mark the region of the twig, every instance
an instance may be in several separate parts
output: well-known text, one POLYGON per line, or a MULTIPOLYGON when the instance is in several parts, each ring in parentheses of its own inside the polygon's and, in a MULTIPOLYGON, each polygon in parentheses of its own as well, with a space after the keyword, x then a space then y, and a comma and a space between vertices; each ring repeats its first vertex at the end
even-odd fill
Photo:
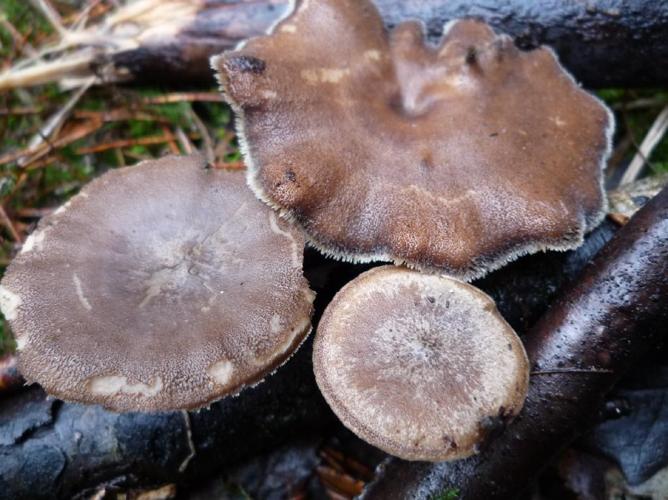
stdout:
POLYGON ((31 106, 33 107, 2 108, 0 108, 0 116, 14 116, 29 115, 38 114, 42 112, 42 108, 31 106))
POLYGON ((37 85, 47 83, 58 79, 64 76, 88 71, 92 58, 92 54, 88 53, 83 55, 79 54, 69 57, 53 61, 41 63, 37 66, 31 66, 24 69, 15 68, 0 74, 0 90, 7 90, 13 88, 37 85))
POLYGON ((195 126, 201 134, 204 148, 205 156, 209 164, 213 164, 216 160, 214 151, 213 142, 208 130, 206 126, 192 108, 192 106, 188 104, 188 112, 195 126))
POLYGON ((129 109, 120 108, 106 111, 75 110, 73 114, 74 118, 95 118, 105 122, 110 122, 130 120, 149 121, 154 121, 160 123, 169 123, 169 120, 159 115, 144 111, 136 111, 129 109))
POLYGON ((623 109, 630 110, 642 109, 660 107, 666 105, 666 99, 659 97, 657 98, 643 98, 628 102, 623 102, 614 104, 611 106, 613 110, 619 110, 623 109))
POLYGON ((22 239, 11 220, 7 215, 6 210, 5 212, 4 206, 0 205, 0 222, 7 230, 11 236, 14 241, 18 243, 22 243, 22 239))
POLYGON ((177 127, 176 132, 177 138, 182 148, 186 154, 192 154, 196 149, 181 127, 177 127))
POLYGON ((74 19, 71 24, 72 30, 78 31, 84 28, 90 17, 90 13, 99 6, 102 0, 93 0, 88 2, 81 12, 77 13, 76 17, 74 19))
MULTIPOLYGON (((28 147, 31 151, 38 147, 58 132, 72 111, 74 107, 92 84, 94 80, 90 78, 87 83, 76 91, 60 109, 50 117, 28 143, 28 147)), ((23 166, 21 161, 19 159, 19 165, 23 166)))
POLYGON ((170 149, 173 154, 179 155, 181 152, 175 140, 174 136, 166 125, 163 125, 161 128, 166 137, 168 138, 167 143, 170 149))
POLYGON ((15 47, 17 52, 25 51, 29 56, 36 56, 36 51, 29 42, 27 42, 26 37, 21 34, 14 26, 14 25, 4 18, 0 18, 0 25, 8 31, 14 42, 15 47))
POLYGON ((184 421, 186 433, 186 437, 189 453, 182 462, 179 466, 178 470, 180 473, 184 473, 192 459, 196 456, 196 449, 193 441, 192 434, 192 427, 189 413, 183 409, 181 412, 184 421))
POLYGON ((24 169, 36 161, 49 153, 53 149, 63 147, 96 131, 102 126, 102 121, 92 119, 74 126, 70 128, 49 144, 42 144, 36 148, 31 149, 27 148, 23 150, 6 154, 0 157, 0 165, 8 163, 29 155, 29 158, 23 162, 24 169))
POLYGON ((25 218, 32 218, 39 219, 43 217, 52 213, 56 208, 37 208, 26 207, 16 210, 15 212, 18 217, 25 218))
POLYGON ((642 169, 647 162, 653 150, 665 134, 668 127, 668 105, 666 105, 657 117, 640 145, 636 154, 627 168, 619 184, 624 185, 636 180, 642 169))
POLYGON ((54 7, 51 4, 49 0, 31 0, 31 2, 35 8, 36 8, 46 17, 49 22, 59 34, 59 35, 64 36, 66 35, 67 31, 63 24, 61 17, 54 7))
POLYGON ((197 101, 204 102, 223 102, 224 100, 221 94, 216 92, 190 92, 186 93, 180 92, 171 93, 158 96, 146 97, 141 100, 145 104, 162 104, 182 102, 193 102, 197 101))
POLYGON ((116 148, 123 148, 138 145, 143 145, 164 144, 175 138, 170 134, 168 135, 152 136, 133 139, 122 139, 111 142, 88 147, 83 147, 76 150, 76 153, 81 155, 85 154, 96 153, 116 148))

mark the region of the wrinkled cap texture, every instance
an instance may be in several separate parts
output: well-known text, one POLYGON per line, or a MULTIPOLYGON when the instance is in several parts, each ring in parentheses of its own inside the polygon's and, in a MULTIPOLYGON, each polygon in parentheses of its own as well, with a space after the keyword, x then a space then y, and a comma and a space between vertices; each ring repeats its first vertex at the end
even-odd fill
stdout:
POLYGON ((569 249, 581 244, 584 232, 600 222, 606 201, 600 183, 614 125, 612 115, 599 100, 582 90, 559 64, 554 53, 546 47, 523 53, 504 35, 497 35, 482 22, 463 20, 448 24, 438 46, 425 44, 422 24, 408 21, 387 34, 375 7, 367 0, 298 1, 290 15, 275 26, 270 35, 256 38, 212 60, 226 98, 236 111, 251 186, 261 199, 300 223, 314 245, 328 255, 357 262, 384 260, 471 280, 521 255, 547 249, 569 249))
POLYGON ((333 410, 345 425, 363 439, 391 454, 409 460, 443 461, 463 458, 474 453, 482 443, 521 410, 528 388, 528 361, 521 341, 499 314, 492 300, 476 288, 458 280, 392 266, 383 266, 364 273, 343 288, 327 308, 318 327, 314 348, 313 362, 317 383, 333 410))
POLYGON ((313 295, 302 273, 303 237, 253 196, 245 184, 244 173, 211 169, 200 156, 163 158, 108 172, 85 187, 65 205, 41 221, 10 266, 0 286, 0 303, 18 344, 20 372, 29 380, 39 382, 47 392, 62 399, 102 404, 114 410, 159 410, 200 407, 258 381, 288 358, 309 332, 313 295))

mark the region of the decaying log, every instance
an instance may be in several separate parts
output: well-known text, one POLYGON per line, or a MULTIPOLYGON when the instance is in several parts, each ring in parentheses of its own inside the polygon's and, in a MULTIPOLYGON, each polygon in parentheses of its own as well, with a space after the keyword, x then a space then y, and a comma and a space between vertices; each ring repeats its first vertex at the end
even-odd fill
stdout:
POLYGON ((668 319, 668 279, 668 188, 665 189, 636 214, 587 267, 577 282, 562 294, 526 337, 525 345, 533 367, 529 392, 523 411, 498 438, 492 439, 480 454, 458 462, 434 464, 391 459, 382 467, 376 480, 365 492, 364 498, 429 498, 447 491, 456 492, 459 499, 487 499, 512 498, 525 488, 545 464, 591 424, 603 402, 605 395, 626 370, 665 336, 668 319))
POLYGON ((186 482, 211 475, 227 465, 240 461, 298 435, 305 435, 332 423, 334 419, 318 392, 313 380, 309 348, 304 345, 292 361, 280 370, 280 376, 272 376, 259 386, 245 391, 241 397, 227 398, 200 412, 134 413, 118 414, 107 411, 98 406, 85 406, 49 399, 36 387, 0 401, 0 499, 84 498, 102 485, 112 493, 115 487, 146 486, 186 482))
MULTIPOLYGON (((288 0, 140 0, 108 17, 104 22, 84 30, 66 34, 48 58, 0 76, 0 89, 61 80, 86 79, 95 74, 102 81, 135 81, 175 85, 193 84, 212 85, 213 80, 208 57, 234 46, 243 39, 263 33, 286 12, 288 0), (60 52, 60 57, 50 57, 60 52)), ((565 66, 588 87, 633 87, 666 85, 668 76, 668 3, 651 0, 592 0, 577 2, 556 2, 552 0, 449 0, 375 0, 389 28, 407 19, 420 19, 425 22, 431 40, 438 38, 445 23, 454 18, 475 17, 484 20, 500 31, 512 35, 523 49, 545 44, 555 48, 565 66)))

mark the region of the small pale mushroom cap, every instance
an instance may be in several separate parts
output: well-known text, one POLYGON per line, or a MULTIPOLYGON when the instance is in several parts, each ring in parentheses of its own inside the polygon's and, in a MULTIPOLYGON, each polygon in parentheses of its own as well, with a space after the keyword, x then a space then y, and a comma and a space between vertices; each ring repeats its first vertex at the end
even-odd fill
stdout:
POLYGON ((519 338, 498 312, 492 299, 474 287, 453 278, 425 274, 394 266, 382 266, 364 273, 344 287, 329 305, 319 324, 314 346, 313 362, 317 383, 326 400, 345 426, 369 443, 393 455, 409 460, 440 461, 464 458, 474 453, 482 443, 521 410, 528 388, 529 366, 526 354, 519 338))
POLYGON ((212 60, 225 96, 238 115, 237 126, 248 167, 248 181, 258 197, 301 225, 314 245, 328 255, 356 262, 380 260, 473 280, 521 255, 548 249, 566 250, 580 245, 584 233, 599 223, 604 213, 605 199, 601 174, 610 151, 614 122, 612 114, 599 100, 581 89, 560 65, 553 51, 545 47, 527 52, 519 51, 508 36, 495 34, 489 26, 469 19, 448 24, 439 46, 426 46, 421 23, 406 22, 387 34, 377 10, 369 0, 296 1, 293 13, 276 25, 270 35, 258 37, 212 60))
POLYGON ((106 173, 89 184, 68 203, 40 222, 8 269, 0 288, 0 305, 17 341, 20 371, 28 380, 40 383, 48 393, 65 400, 100 404, 117 411, 139 410, 144 411, 197 408, 256 383, 282 363, 293 353, 309 332, 313 297, 302 271, 303 237, 253 196, 246 186, 244 173, 211 169, 200 156, 162 158, 106 173))

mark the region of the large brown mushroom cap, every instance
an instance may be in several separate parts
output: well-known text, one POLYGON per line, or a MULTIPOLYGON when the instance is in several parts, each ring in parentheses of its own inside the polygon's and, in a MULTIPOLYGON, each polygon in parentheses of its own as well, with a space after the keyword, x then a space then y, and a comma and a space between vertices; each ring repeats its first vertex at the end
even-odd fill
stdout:
POLYGON ((107 173, 86 186, 79 195, 41 222, 10 266, 0 286, 0 303, 17 341, 21 372, 30 380, 38 381, 49 393, 63 399, 102 404, 114 410, 158 410, 200 407, 258 381, 288 358, 309 332, 313 295, 302 273, 303 237, 255 198, 245 185, 244 173, 207 169, 201 156, 163 158, 107 173))
POLYGON ((581 244, 584 232, 599 223, 603 213, 602 169, 610 149, 613 117, 601 102, 581 89, 559 64, 554 53, 546 47, 523 53, 515 47, 509 37, 495 34, 487 25, 471 20, 449 24, 438 47, 425 45, 421 23, 407 22, 387 35, 378 13, 369 0, 304 0, 266 36, 252 39, 239 48, 213 59, 225 95, 238 114, 239 135, 244 141, 249 183, 261 199, 298 221, 318 248, 333 256, 354 261, 386 260, 473 279, 521 255, 546 249, 569 249, 581 244))
POLYGON ((491 299, 474 287, 455 279, 421 273, 393 266, 383 266, 364 273, 343 288, 327 308, 318 327, 314 348, 313 362, 317 382, 328 403, 345 425, 363 439, 389 453, 405 459, 437 461, 457 459, 471 455, 490 433, 518 413, 522 406, 528 389, 528 361, 521 341, 500 315, 491 299))

